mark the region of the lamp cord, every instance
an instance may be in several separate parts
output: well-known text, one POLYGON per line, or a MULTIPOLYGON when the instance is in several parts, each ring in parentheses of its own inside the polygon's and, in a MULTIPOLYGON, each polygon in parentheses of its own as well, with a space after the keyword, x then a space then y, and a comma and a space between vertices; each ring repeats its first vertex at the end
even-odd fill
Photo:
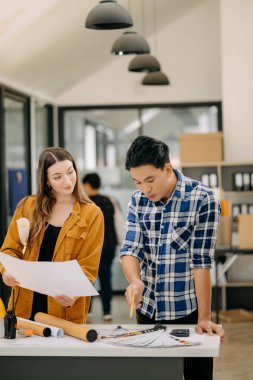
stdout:
POLYGON ((157 29, 157 10, 155 2, 155 0, 153 0, 153 19, 154 35, 154 54, 157 58, 158 49, 157 48, 157 35, 156 37, 157 29))

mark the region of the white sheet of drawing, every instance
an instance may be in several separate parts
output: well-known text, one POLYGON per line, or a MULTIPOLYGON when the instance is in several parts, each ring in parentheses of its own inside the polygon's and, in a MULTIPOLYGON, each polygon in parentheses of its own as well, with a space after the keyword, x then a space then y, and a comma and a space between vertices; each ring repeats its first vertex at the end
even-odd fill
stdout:
POLYGON ((66 295, 71 297, 78 296, 85 296, 98 295, 98 293, 84 273, 76 260, 61 262, 36 262, 21 260, 0 252, 0 261, 8 274, 13 276, 20 284, 20 287, 32 290, 42 294, 48 295, 53 297, 59 295, 66 295))

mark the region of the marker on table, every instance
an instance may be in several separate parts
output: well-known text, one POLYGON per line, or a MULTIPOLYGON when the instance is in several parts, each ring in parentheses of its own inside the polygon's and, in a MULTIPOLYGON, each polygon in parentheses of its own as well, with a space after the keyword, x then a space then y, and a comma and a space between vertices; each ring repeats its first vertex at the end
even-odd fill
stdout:
POLYGON ((133 289, 132 298, 130 308, 130 318, 132 318, 134 309, 135 301, 135 296, 134 289, 135 291, 135 286, 134 284, 133 289))

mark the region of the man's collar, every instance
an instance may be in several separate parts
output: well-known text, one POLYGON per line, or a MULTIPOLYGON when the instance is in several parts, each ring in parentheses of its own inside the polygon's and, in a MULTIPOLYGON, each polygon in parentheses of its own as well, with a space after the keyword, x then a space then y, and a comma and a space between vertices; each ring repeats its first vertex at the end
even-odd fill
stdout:
POLYGON ((183 199, 185 196, 185 191, 186 187, 185 178, 183 174, 178 170, 177 169, 173 169, 174 172, 177 178, 177 182, 175 190, 172 196, 175 197, 183 199))

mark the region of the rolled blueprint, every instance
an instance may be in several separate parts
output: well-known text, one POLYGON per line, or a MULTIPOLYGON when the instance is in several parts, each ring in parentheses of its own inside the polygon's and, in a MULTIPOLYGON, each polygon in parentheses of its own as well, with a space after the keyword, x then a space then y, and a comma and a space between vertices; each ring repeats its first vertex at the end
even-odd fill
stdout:
POLYGON ((75 323, 68 321, 49 315, 48 314, 39 312, 35 316, 35 321, 39 323, 45 323, 43 324, 54 326, 63 329, 63 330, 65 334, 76 338, 79 339, 90 342, 94 342, 97 338, 97 334, 98 335, 96 331, 75 323))
MULTIPOLYGON (((47 324, 39 323, 32 321, 17 317, 18 321, 23 322, 29 322, 30 324, 43 326, 49 328, 50 328, 51 332, 51 336, 54 337, 60 338, 64 336, 64 332, 61 328, 53 327, 55 326, 50 326, 47 324)), ((32 330, 33 328, 33 326, 29 326, 31 327, 32 330)))
POLYGON ((51 334, 51 329, 48 327, 46 327, 43 325, 31 323, 33 322, 26 320, 20 320, 18 317, 17 319, 17 328, 18 330, 23 329, 31 329, 35 335, 43 336, 45 337, 49 337, 51 334))

